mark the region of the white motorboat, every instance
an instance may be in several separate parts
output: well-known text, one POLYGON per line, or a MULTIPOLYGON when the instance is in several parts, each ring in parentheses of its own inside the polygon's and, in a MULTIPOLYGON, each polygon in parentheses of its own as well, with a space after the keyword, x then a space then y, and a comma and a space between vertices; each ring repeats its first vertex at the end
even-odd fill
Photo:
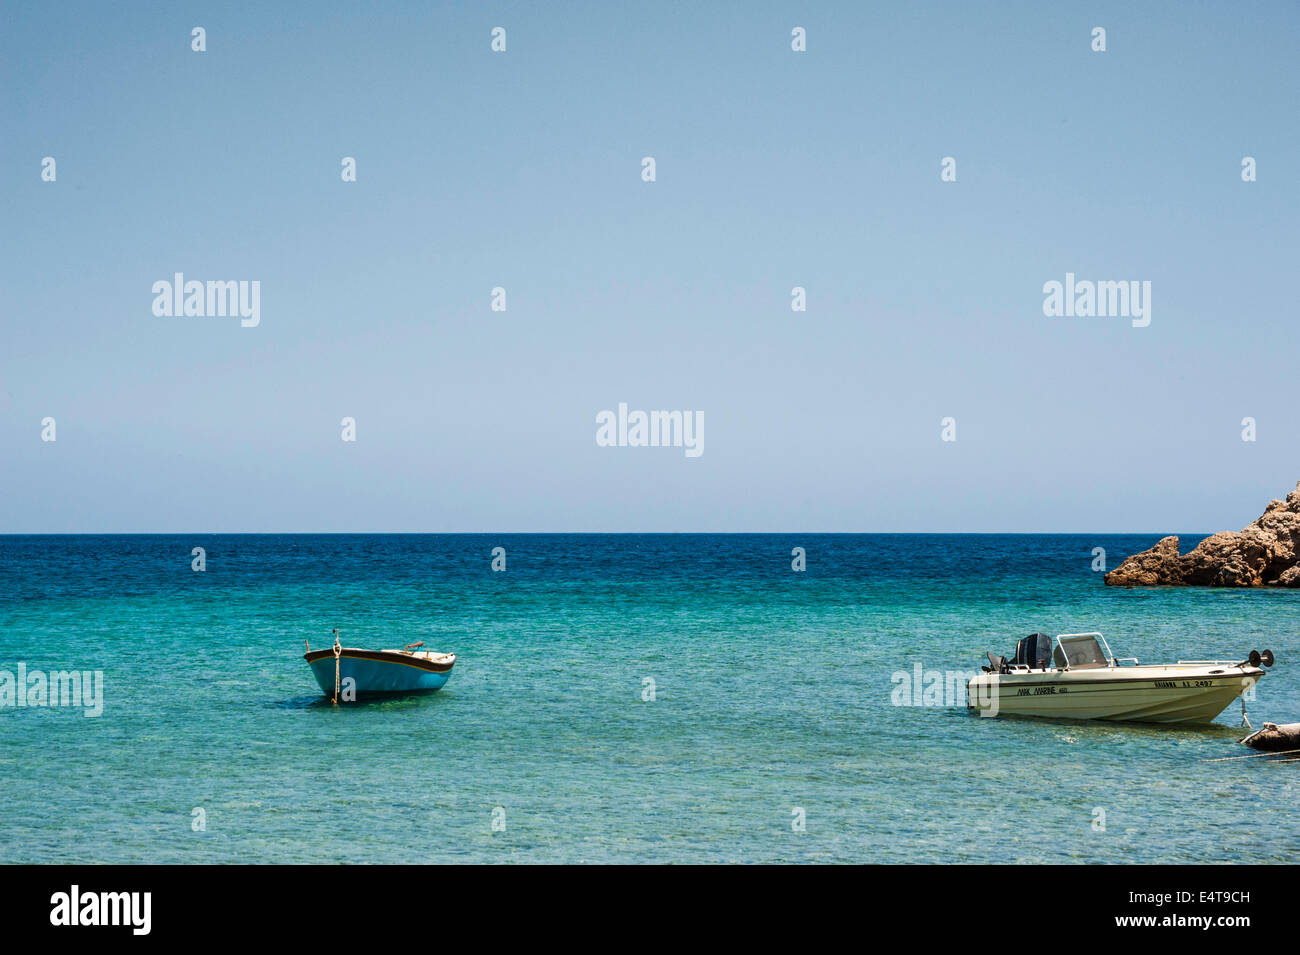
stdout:
POLYGON ((990 665, 968 682, 968 706, 989 717, 1000 714, 1071 719, 1087 719, 1163 723, 1208 723, 1265 675, 1261 665, 1272 667, 1275 658, 1270 650, 1252 651, 1246 661, 1196 660, 1160 665, 1140 665, 1136 658, 1115 659, 1101 632, 1058 635, 1054 641, 1045 634, 1033 634, 1020 640, 1013 661, 988 653, 990 665))

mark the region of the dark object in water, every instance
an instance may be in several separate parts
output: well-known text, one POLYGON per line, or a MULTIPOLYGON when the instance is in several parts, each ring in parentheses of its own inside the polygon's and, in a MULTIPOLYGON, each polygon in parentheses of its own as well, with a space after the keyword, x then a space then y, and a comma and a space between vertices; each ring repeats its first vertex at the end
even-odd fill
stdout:
POLYGON ((1239 742, 1258 750, 1273 752, 1300 751, 1300 723, 1280 724, 1265 722, 1260 729, 1243 738, 1239 742))

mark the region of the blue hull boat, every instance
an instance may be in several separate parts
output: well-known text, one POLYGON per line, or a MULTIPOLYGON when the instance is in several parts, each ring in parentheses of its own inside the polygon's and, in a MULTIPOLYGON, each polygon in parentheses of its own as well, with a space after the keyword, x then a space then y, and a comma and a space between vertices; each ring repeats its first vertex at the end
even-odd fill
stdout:
POLYGON ((448 680, 456 658, 454 654, 444 654, 418 650, 424 643, 412 644, 401 650, 370 650, 340 646, 336 635, 335 645, 329 649, 309 650, 303 655, 324 694, 335 701, 349 702, 353 700, 384 695, 432 692, 442 688, 448 680))

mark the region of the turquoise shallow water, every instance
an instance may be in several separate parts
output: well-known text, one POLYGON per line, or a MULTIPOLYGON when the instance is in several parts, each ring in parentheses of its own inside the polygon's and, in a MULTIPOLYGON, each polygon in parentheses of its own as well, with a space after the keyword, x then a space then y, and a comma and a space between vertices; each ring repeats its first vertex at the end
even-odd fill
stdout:
POLYGON ((890 703, 895 671, 975 669, 988 649, 1007 654, 1025 632, 1103 630, 1118 655, 1158 661, 1243 655, 1270 646, 1280 659, 1249 706, 1253 721, 1300 721, 1300 593, 1172 589, 1110 590, 1090 568, 1093 547, 1105 546, 1111 566, 1155 537, 967 535, 664 535, 198 536, 0 537, 0 669, 103 669, 106 705, 98 719, 65 708, 0 708, 0 862, 1292 862, 1300 856, 1300 764, 1266 759, 1204 761, 1239 754, 1236 705, 1211 728, 1190 729, 976 718, 960 707, 900 707, 890 703), (353 646, 396 646, 419 639, 460 656, 448 687, 433 696, 345 707, 323 703, 302 656, 304 639, 323 647, 335 626, 353 646), (489 572, 491 548, 507 548, 507 572, 489 572), (808 572, 789 570, 793 546, 807 548, 808 572), (207 548, 207 572, 190 571, 191 547, 207 548), (806 832, 791 829, 796 807, 806 816, 806 832), (203 808, 206 830, 191 828, 194 809, 203 808))

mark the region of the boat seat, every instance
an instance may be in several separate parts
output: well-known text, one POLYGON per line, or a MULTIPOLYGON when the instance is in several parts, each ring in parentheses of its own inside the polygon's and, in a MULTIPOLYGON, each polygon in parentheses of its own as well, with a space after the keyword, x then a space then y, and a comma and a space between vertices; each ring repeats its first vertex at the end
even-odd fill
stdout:
POLYGON ((401 649, 389 649, 381 652, 410 656, 428 661, 434 663, 449 663, 455 660, 455 655, 450 653, 441 653, 429 651, 416 651, 401 649))

